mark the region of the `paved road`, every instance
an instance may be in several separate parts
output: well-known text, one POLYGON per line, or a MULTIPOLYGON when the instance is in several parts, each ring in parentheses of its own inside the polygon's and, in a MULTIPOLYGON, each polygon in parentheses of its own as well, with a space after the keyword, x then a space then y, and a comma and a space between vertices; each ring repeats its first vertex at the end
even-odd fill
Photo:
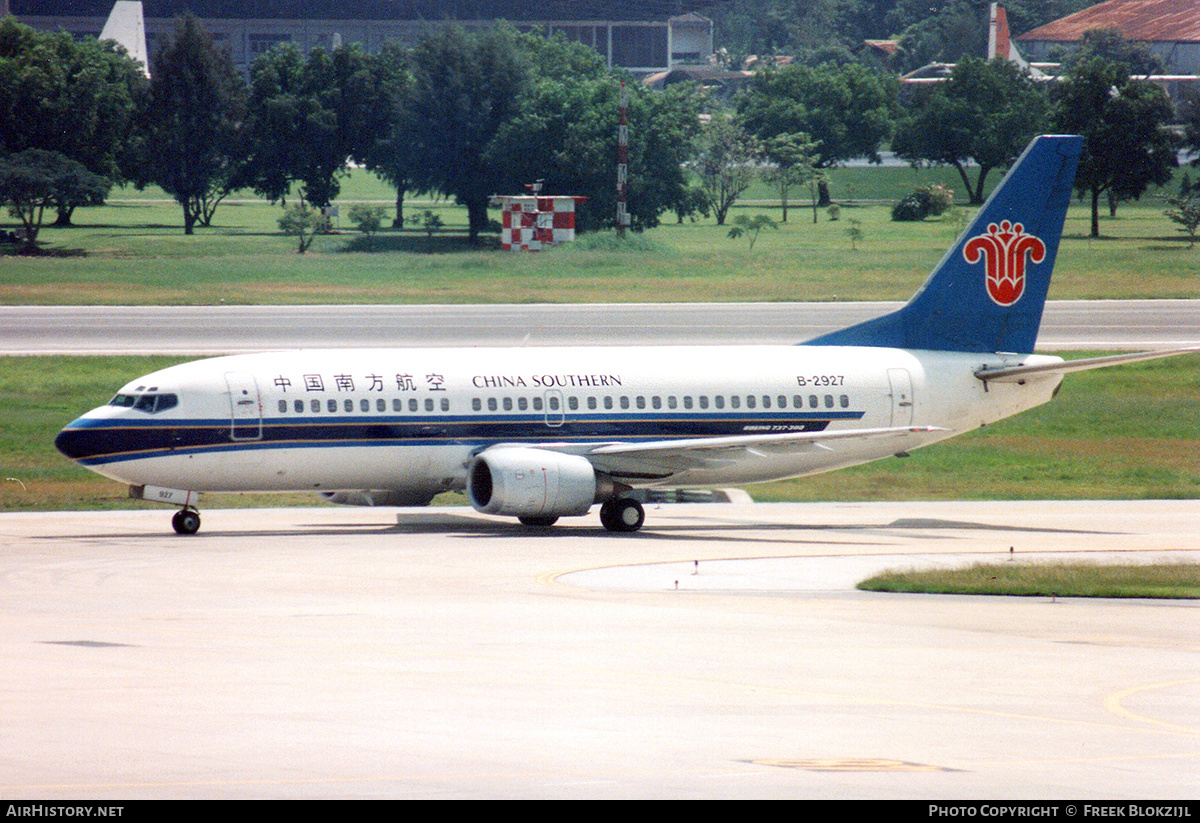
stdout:
MULTIPOLYGON (((885 302, 840 303, 414 306, 48 307, 0 306, 0 354, 132 353, 209 354, 298 347, 657 344, 794 343, 887 312, 900 304, 885 302)), ((1046 350, 1077 348, 1129 349, 1200 345, 1200 300, 1146 300, 1142 301, 1052 301, 1047 305, 1039 347, 1046 350)))
POLYGON ((206 510, 204 531, 192 539, 169 534, 169 511, 0 514, 0 706, 0 798, 610 797, 990 798, 1142 800, 1196 798, 1200 765, 1200 606, 1195 602, 891 595, 852 591, 849 583, 880 567, 960 564, 1016 556, 1086 557, 1200 556, 1200 515, 1196 501, 698 505, 654 506, 637 536, 604 533, 594 514, 540 534, 463 509, 356 509, 206 510))

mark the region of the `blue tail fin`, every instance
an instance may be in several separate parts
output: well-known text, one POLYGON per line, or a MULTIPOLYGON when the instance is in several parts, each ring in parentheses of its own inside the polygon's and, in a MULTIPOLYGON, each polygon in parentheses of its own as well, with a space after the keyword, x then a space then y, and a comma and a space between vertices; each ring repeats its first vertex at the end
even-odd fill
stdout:
POLYGON ((1033 351, 1082 146, 1082 137, 1053 135, 1036 137, 1019 157, 973 221, 939 263, 921 289, 906 305, 894 313, 807 341, 804 345, 850 345, 950 351, 1029 353, 1033 351))

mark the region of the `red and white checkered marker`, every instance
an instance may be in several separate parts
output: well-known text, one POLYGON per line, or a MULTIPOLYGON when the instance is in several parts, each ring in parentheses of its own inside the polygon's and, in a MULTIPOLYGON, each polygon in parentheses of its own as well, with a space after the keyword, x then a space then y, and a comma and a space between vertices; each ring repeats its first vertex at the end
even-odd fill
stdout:
POLYGON ((567 196, 497 196, 491 201, 503 209, 501 240, 501 248, 505 250, 517 250, 534 251, 573 240, 575 235, 575 204, 586 198, 567 196))

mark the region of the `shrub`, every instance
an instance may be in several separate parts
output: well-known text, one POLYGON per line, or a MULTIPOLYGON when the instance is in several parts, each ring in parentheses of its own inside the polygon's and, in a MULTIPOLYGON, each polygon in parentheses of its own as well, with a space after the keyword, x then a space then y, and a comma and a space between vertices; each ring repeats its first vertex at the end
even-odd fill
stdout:
POLYGON ((921 188, 928 192, 931 212, 932 216, 939 216, 954 206, 953 191, 943 185, 939 184, 921 188))
POLYGON ((1189 239, 1189 248, 1192 248, 1200 237, 1200 194, 1193 194, 1187 197, 1169 197, 1168 201, 1173 208, 1166 211, 1166 216, 1172 221, 1179 224, 1179 231, 1186 233, 1189 239))
POLYGON ((288 207, 278 221, 279 227, 285 234, 295 236, 299 239, 297 252, 302 254, 306 252, 318 233, 328 230, 329 220, 319 211, 302 202, 288 207))
POLYGON ((919 190, 899 200, 892 209, 891 216, 892 221, 919 221, 924 219, 931 213, 928 192, 919 190))
POLYGON ((898 202, 892 209, 892 221, 916 221, 923 220, 927 217, 940 215, 953 206, 953 191, 943 185, 919 186, 915 191, 898 202))
POLYGON ((371 206, 364 204, 356 204, 349 210, 349 218, 359 231, 373 238, 381 227, 385 211, 382 206, 371 206))

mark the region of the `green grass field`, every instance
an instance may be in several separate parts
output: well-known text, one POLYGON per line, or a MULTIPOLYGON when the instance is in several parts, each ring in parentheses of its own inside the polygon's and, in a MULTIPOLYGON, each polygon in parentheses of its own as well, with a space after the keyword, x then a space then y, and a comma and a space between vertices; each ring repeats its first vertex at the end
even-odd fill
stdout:
MULTIPOLYGON (((973 211, 964 206, 941 218, 918 223, 893 223, 889 204, 923 181, 955 182, 949 169, 847 168, 832 172, 834 199, 887 201, 843 204, 837 222, 821 211, 816 225, 809 209, 795 207, 778 231, 764 231, 752 251, 711 219, 676 224, 673 216, 626 247, 583 241, 537 254, 499 253, 494 234, 480 250, 467 245, 465 210, 447 202, 408 202, 406 214, 434 208, 446 224, 429 253, 426 235, 416 229, 382 230, 372 247, 342 219, 342 233, 319 237, 308 254, 296 255, 293 240, 281 234, 276 223, 281 209, 256 199, 234 198, 219 207, 213 227, 184 236, 179 208, 156 191, 122 190, 107 207, 77 210, 74 228, 43 228, 46 255, 34 258, 0 256, 0 304, 175 304, 637 302, 847 300, 906 299, 921 283, 973 211), (864 237, 853 250, 847 230, 857 220, 864 237)), ((1087 239, 1088 213, 1080 204, 1071 206, 1050 299, 1200 297, 1200 248, 1191 249, 1164 214, 1163 192, 1151 191, 1139 202, 1122 205, 1116 219, 1104 218, 1102 239, 1087 239)), ((357 171, 344 182, 343 214, 354 201, 394 203, 394 193, 369 173, 357 171)), ((743 203, 736 212, 781 217, 777 205, 743 203)), ((761 183, 746 195, 749 200, 778 198, 761 183)))
MULTIPOLYGON (((782 501, 983 499, 1200 498, 1200 420, 1194 400, 1200 395, 1200 368, 1195 357, 1182 357, 1068 376, 1059 397, 1050 404, 992 426, 919 451, 904 459, 891 459, 814 477, 748 487, 754 499, 782 501)), ((148 357, 18 357, 0 359, 0 459, 4 480, 0 488, 0 511, 138 506, 125 498, 126 488, 77 466, 57 453, 52 444, 57 431, 80 413, 105 402, 129 379, 186 358, 148 357)), ((247 497, 226 495, 213 497, 207 505, 310 504, 316 497, 262 495, 247 497)), ((446 495, 442 502, 464 503, 462 496, 446 495)))
POLYGON ((859 583, 857 588, 870 591, 921 593, 1124 598, 1200 598, 1200 564, 1189 562, 1158 564, 1121 564, 1103 565, 1084 562, 1024 563, 976 564, 962 569, 886 572, 859 583))

